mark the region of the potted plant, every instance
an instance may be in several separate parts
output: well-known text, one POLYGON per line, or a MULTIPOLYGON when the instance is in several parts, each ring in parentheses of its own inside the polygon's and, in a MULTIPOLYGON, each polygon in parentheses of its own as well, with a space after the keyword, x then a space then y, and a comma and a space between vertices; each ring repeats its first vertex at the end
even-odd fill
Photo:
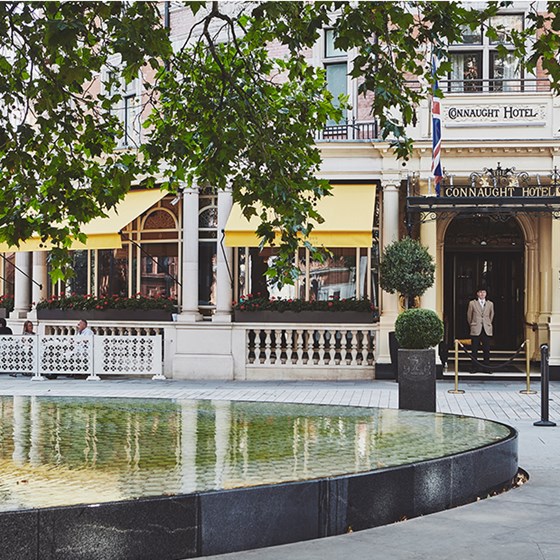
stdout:
POLYGON ((377 319, 376 309, 368 298, 359 299, 353 298, 330 298, 326 300, 318 300, 308 301, 300 299, 287 299, 248 294, 233 302, 234 322, 315 323, 370 323, 377 319))
POLYGON ((10 312, 14 310, 14 300, 13 295, 0 295, 0 317, 4 318, 8 317, 10 312))
POLYGON ((436 408, 436 368, 434 347, 438 345, 443 338, 444 330, 443 323, 434 311, 427 309, 413 308, 405 311, 397 318, 395 325, 396 338, 399 345, 398 362, 399 408, 404 409, 421 410, 435 412, 436 408))
MULTIPOLYGON (((417 241, 409 237, 405 237, 387 246, 384 250, 380 264, 380 285, 383 290, 392 294, 397 292, 400 296, 401 306, 405 309, 416 306, 419 298, 434 282, 435 265, 432 257, 426 248, 417 241)), ((394 330, 389 335, 389 347, 393 372, 396 379, 398 374, 397 359, 398 344, 396 340, 394 330)))
POLYGON ((435 265, 432 257, 426 248, 417 241, 409 237, 405 237, 387 246, 384 251, 380 264, 380 284, 382 289, 391 294, 396 293, 400 294, 403 308, 415 307, 418 298, 429 288, 434 284, 435 265))

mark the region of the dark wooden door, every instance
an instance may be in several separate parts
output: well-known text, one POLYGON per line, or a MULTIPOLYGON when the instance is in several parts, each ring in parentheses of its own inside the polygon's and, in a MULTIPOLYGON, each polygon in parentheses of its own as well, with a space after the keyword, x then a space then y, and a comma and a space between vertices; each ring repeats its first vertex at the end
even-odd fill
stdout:
POLYGON ((469 337, 469 329, 466 319, 468 302, 475 297, 478 286, 484 286, 488 293, 488 299, 494 302, 495 309, 493 347, 497 350, 513 350, 518 348, 523 341, 524 331, 524 280, 523 251, 479 252, 475 253, 462 251, 446 252, 445 265, 444 319, 446 331, 446 342, 452 347, 454 338, 463 339, 469 337))

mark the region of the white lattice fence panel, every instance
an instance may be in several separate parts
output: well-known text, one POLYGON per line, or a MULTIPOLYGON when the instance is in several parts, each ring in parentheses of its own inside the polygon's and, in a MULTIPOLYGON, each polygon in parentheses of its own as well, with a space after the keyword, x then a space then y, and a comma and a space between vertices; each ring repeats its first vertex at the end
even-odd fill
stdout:
POLYGON ((94 357, 95 365, 95 373, 99 375, 162 375, 162 335, 153 336, 96 336, 95 353, 94 357))
POLYGON ((93 354, 94 336, 52 336, 46 335, 39 337, 39 374, 93 374, 93 354))
POLYGON ((0 372, 5 373, 17 373, 31 375, 36 371, 38 355, 38 338, 34 336, 6 335, 0 336, 0 372))

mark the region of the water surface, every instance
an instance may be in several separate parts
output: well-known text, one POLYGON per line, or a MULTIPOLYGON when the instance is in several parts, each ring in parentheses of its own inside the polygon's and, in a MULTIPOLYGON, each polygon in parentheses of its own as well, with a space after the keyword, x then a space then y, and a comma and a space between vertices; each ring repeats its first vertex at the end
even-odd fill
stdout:
POLYGON ((98 398, 15 397, 0 397, 0 510, 7 510, 123 500, 150 496, 171 495, 317 478, 372 470, 440 457, 483 446, 508 437, 511 432, 506 426, 483 419, 390 409, 232 401, 98 398))

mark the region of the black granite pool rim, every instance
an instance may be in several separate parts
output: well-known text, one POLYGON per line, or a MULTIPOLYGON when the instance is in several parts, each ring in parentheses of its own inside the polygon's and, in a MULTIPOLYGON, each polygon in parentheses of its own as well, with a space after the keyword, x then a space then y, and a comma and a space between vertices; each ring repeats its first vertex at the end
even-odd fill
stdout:
POLYGON ((0 512, 0 553, 2 560, 176 560, 259 548, 341 534, 387 524, 470 503, 495 491, 510 488, 518 471, 518 433, 507 425, 510 432, 506 438, 482 447, 436 459, 362 473, 279 484, 88 505, 0 512))

